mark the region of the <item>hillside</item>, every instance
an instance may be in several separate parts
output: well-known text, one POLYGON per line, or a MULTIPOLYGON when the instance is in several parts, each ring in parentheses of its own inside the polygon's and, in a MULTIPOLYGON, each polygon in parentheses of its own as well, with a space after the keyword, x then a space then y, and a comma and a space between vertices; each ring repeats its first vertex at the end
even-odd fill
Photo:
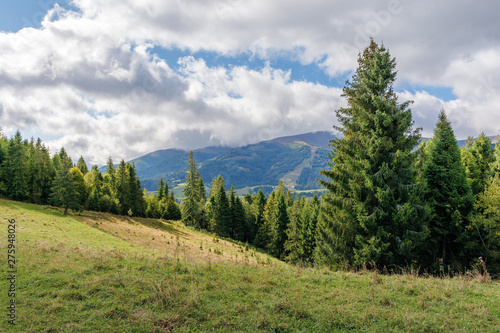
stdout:
MULTIPOLYGON (((211 146, 192 151, 199 166, 199 171, 208 187, 212 179, 220 175, 241 194, 257 192, 260 187, 268 194, 277 185, 279 180, 283 180, 287 188, 294 192, 313 190, 323 190, 316 179, 321 177, 320 170, 327 168, 328 154, 331 150, 328 143, 335 137, 331 132, 319 131, 298 135, 282 137, 245 146, 232 148, 211 146)), ((149 191, 155 191, 161 176, 175 189, 177 197, 181 197, 188 157, 189 152, 177 149, 165 149, 150 153, 130 161, 135 163, 143 186, 149 191)), ((466 140, 458 140, 459 147, 465 146, 466 140)), ((498 136, 490 136, 493 143, 498 142, 498 136)), ((421 138, 427 141, 430 138, 421 138)), ((104 166, 101 171, 106 171, 104 166)))
MULTIPOLYGON (((332 272, 328 270, 289 266, 242 244, 215 239, 210 235, 188 228, 177 222, 123 217, 86 211, 80 215, 64 216, 60 209, 21 203, 0 199, 1 249, 6 253, 8 219, 16 219, 16 324, 15 328, 2 319, 0 332, 188 332, 196 331, 241 332, 273 332, 390 331, 495 332, 500 326, 500 284, 496 281, 485 283, 477 273, 451 278, 418 277, 413 270, 401 275, 382 275, 377 272, 332 272)), ((0 287, 7 291, 7 279, 2 279, 0 287)), ((9 301, 3 292, 3 307, 9 301)))
MULTIPOLYGON (((224 177, 227 183, 232 185, 241 192, 252 192, 258 189, 277 185, 279 180, 283 179, 287 187, 293 191, 321 189, 315 179, 321 177, 319 171, 325 168, 328 159, 327 155, 330 150, 328 146, 329 142, 334 136, 329 132, 315 132, 299 135, 283 137, 241 147, 232 148, 224 147, 208 147, 192 151, 199 166, 200 173, 208 186, 212 179, 220 175, 224 177)), ((177 187, 184 182, 185 172, 189 152, 175 149, 166 149, 147 154, 131 161, 136 165, 143 186, 150 191, 155 191, 160 177, 166 178, 173 187, 177 187)))

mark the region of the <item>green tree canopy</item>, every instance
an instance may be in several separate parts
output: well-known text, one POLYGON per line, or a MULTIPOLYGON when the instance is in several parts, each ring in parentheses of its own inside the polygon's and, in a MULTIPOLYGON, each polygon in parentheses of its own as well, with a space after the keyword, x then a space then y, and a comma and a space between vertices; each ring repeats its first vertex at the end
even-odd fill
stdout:
POLYGON ((431 255, 429 263, 440 261, 444 264, 450 264, 462 265, 467 264, 466 259, 461 254, 464 245, 461 239, 467 223, 465 219, 473 209, 474 198, 466 176, 465 169, 462 163, 459 148, 450 123, 444 111, 439 114, 439 119, 434 132, 434 136, 430 144, 428 160, 424 168, 425 197, 430 206, 432 215, 429 226, 430 236, 427 248, 431 255))
POLYGON ((347 98, 348 106, 335 111, 340 126, 333 126, 344 135, 331 141, 333 150, 330 156, 330 169, 320 172, 330 180, 318 180, 329 191, 321 210, 317 242, 318 247, 317 256, 326 264, 333 265, 343 262, 358 265, 373 263, 380 266, 392 263, 404 263, 407 259, 401 249, 411 247, 412 242, 408 237, 412 231, 418 233, 421 229, 410 203, 412 187, 415 183, 412 148, 418 143, 419 129, 413 130, 412 112, 409 108, 410 101, 399 103, 393 87, 396 76, 396 63, 384 46, 379 46, 373 40, 358 58, 358 67, 351 81, 344 86, 343 97, 347 98))

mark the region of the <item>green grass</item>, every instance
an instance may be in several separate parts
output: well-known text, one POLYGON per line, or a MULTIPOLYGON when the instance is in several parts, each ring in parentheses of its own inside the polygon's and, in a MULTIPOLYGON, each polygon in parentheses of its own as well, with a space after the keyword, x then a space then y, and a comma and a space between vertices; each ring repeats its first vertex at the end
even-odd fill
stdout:
MULTIPOLYGON (((63 216, 59 209, 0 200, 1 232, 0 246, 6 258, 8 218, 16 218, 17 261, 17 325, 13 327, 7 323, 4 310, 0 331, 5 332, 307 332, 363 331, 454 332, 500 332, 500 284, 497 280, 484 283, 474 274, 452 278, 419 277, 414 274, 382 275, 375 272, 332 272, 325 269, 302 268, 286 265, 252 249, 245 251, 240 245, 222 240, 214 240, 211 235, 197 232, 176 222, 129 218, 86 212, 81 216, 63 216)), ((1 279, 1 305, 5 310, 7 280, 1 279)))

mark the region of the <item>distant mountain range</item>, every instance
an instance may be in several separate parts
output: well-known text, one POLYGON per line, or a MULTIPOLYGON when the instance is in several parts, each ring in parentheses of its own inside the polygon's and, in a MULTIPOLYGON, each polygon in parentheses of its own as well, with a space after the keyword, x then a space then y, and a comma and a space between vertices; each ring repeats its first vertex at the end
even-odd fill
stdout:
MULTIPOLYGON (((240 194, 257 192, 261 188, 268 194, 278 183, 281 178, 289 190, 296 192, 323 190, 316 179, 322 177, 319 172, 328 167, 328 154, 332 149, 327 145, 335 136, 332 132, 320 131, 303 134, 283 137, 235 148, 218 146, 213 146, 192 150, 201 175, 206 185, 210 186, 212 179, 220 175, 225 179, 227 187, 232 185, 240 194)), ((181 198, 184 185, 189 152, 177 149, 164 149, 147 154, 128 162, 135 163, 136 167, 143 186, 149 191, 156 191, 160 177, 168 181, 170 187, 175 188, 176 196, 181 198)), ((494 144, 498 141, 498 136, 490 136, 494 144)), ((466 140, 458 140, 459 147, 465 145, 466 140)), ((105 165, 100 171, 106 171, 105 165)))
MULTIPOLYGON (((280 179, 284 180, 286 186, 292 191, 300 191, 322 189, 315 179, 321 177, 319 171, 327 167, 329 147, 329 141, 334 138, 334 134, 324 131, 291 136, 282 137, 258 143, 236 148, 212 146, 192 151, 199 168, 200 173, 206 185, 210 186, 212 179, 220 175, 224 178, 228 187, 232 185, 241 193, 252 193, 260 188, 268 192, 277 185, 280 179)), ((147 154, 128 162, 135 164, 143 186, 149 191, 156 191, 160 177, 168 181, 170 187, 175 187, 178 193, 183 187, 189 152, 177 149, 164 149, 147 154)))

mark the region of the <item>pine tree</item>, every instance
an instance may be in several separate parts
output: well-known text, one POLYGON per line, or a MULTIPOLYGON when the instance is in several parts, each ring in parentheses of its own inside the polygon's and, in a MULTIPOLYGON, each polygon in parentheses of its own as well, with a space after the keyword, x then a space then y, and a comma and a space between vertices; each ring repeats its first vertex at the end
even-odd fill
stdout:
POLYGON ((284 246, 287 239, 286 230, 289 223, 289 219, 286 206, 285 199, 285 195, 280 194, 278 198, 274 213, 275 217, 275 222, 272 227, 273 227, 273 232, 271 240, 271 253, 276 257, 281 259, 284 254, 284 246))
POLYGON ((243 205, 240 198, 237 196, 233 186, 231 186, 229 199, 230 205, 231 225, 232 227, 231 238, 237 240, 241 241, 245 241, 245 232, 246 226, 245 213, 243 205))
POLYGON ((130 196, 129 200, 130 204, 130 212, 135 216, 143 216, 145 211, 146 203, 144 198, 144 194, 140 180, 134 163, 131 164, 127 163, 128 170, 129 174, 129 182, 130 196))
POLYGON ((260 240, 257 237, 258 231, 262 226, 264 222, 264 210, 266 203, 266 197, 263 191, 259 189, 258 193, 252 200, 252 209, 255 216, 255 222, 249 226, 249 234, 250 232, 249 238, 252 243, 259 247, 263 247, 263 244, 260 244, 260 240))
POLYGON ((165 183, 164 182, 162 177, 161 176, 159 183, 158 182, 158 187, 156 196, 158 201, 160 201, 165 197, 164 192, 165 183))
POLYGON ((123 159, 122 159, 116 171, 116 198, 118 199, 120 208, 120 214, 127 215, 132 208, 131 201, 130 180, 130 176, 129 169, 123 159))
POLYGON ((70 172, 72 165, 71 159, 64 155, 60 160, 60 164, 54 181, 54 185, 52 188, 51 199, 54 204, 63 208, 64 208, 64 214, 66 214, 68 209, 73 209, 71 210, 77 211, 81 209, 79 202, 80 193, 77 192, 77 186, 75 186, 74 178, 72 176, 70 172))
POLYGON ((207 215, 210 220, 210 229, 214 231, 218 235, 222 237, 233 237, 233 231, 231 211, 230 203, 226 193, 224 180, 220 175, 213 179, 207 206, 207 215))
POLYGON ((426 248, 430 254, 429 264, 439 261, 444 265, 462 266, 468 264, 465 254, 461 253, 464 247, 464 243, 461 238, 468 223, 466 219, 473 208, 474 199, 466 177, 465 169, 461 161, 460 151, 451 126, 443 110, 439 118, 429 150, 428 160, 424 168, 425 196, 430 206, 432 215, 429 224, 430 238, 426 248))
POLYGON ((6 157, 4 163, 4 179, 6 186, 6 190, 7 194, 11 199, 20 201, 29 199, 29 194, 28 181, 29 177, 27 147, 23 142, 20 132, 18 130, 14 137, 9 142, 6 157))
POLYGON ((107 162, 107 169, 106 174, 110 175, 109 176, 109 178, 108 182, 111 188, 112 192, 115 192, 116 188, 116 170, 113 163, 111 156, 109 156, 107 162))
POLYGON ((301 257, 302 261, 311 263, 313 260, 313 255, 316 243, 316 232, 319 210, 320 206, 320 202, 315 193, 313 198, 309 204, 303 206, 301 218, 303 222, 301 231, 300 243, 301 257))
POLYGON ((296 263, 303 260, 303 256, 302 241, 304 226, 304 217, 305 217, 302 213, 307 205, 304 198, 302 197, 294 202, 289 215, 289 219, 290 221, 286 230, 287 239, 285 243, 286 260, 293 263, 296 263))
POLYGON ((76 167, 80 170, 83 175, 87 174, 89 171, 85 161, 83 157, 84 156, 80 156, 79 161, 78 159, 77 165, 76 167))
POLYGON ((412 150, 419 140, 419 130, 412 130, 413 123, 409 101, 400 104, 393 89, 393 84, 396 78, 395 61, 384 46, 379 46, 372 40, 370 44, 358 58, 358 67, 351 82, 347 82, 342 95, 347 98, 348 107, 337 110, 336 114, 340 125, 334 127, 344 135, 331 141, 333 150, 330 155, 329 170, 324 170, 320 173, 330 180, 318 180, 329 192, 322 202, 317 242, 317 255, 324 264, 335 265, 344 262, 356 265, 374 263, 378 266, 399 263, 404 264, 408 260, 402 252, 407 253, 413 242, 408 237, 421 229, 418 220, 410 206, 411 189, 415 181, 412 150))
POLYGON ((188 167, 186 171, 186 185, 183 191, 186 198, 182 204, 181 208, 183 221, 187 225, 191 225, 199 227, 206 228, 205 221, 205 214, 204 210, 205 202, 205 193, 204 184, 197 168, 195 159, 191 150, 188 159, 188 167))
POLYGON ((270 249, 271 241, 273 232, 273 228, 275 216, 274 212, 276 204, 276 195, 274 191, 269 195, 269 197, 266 201, 262 215, 262 223, 258 226, 257 233, 254 243, 255 246, 268 250, 270 249))

